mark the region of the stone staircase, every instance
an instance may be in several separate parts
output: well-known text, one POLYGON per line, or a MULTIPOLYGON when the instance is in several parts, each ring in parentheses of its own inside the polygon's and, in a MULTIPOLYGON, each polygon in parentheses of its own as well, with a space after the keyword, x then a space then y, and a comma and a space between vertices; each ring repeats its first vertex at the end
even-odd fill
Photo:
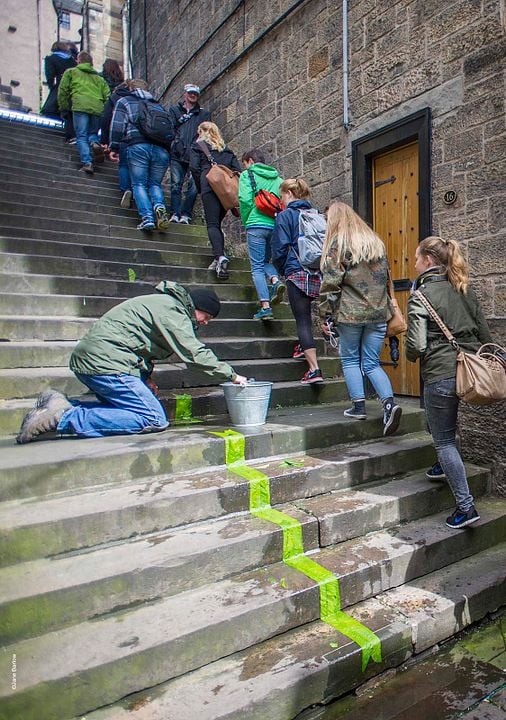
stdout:
POLYGON ((190 287, 214 283, 204 228, 177 226, 148 238, 135 229, 136 213, 120 209, 114 168, 106 164, 91 178, 79 175, 75 149, 64 146, 59 132, 0 122, 0 244, 0 633, 1 637, 0 718, 7 720, 186 720, 249 719, 290 720, 314 704, 325 703, 446 638, 505 602, 506 509, 500 500, 488 497, 489 471, 469 465, 470 482, 483 519, 467 531, 451 531, 443 521, 454 502, 445 484, 428 482, 424 471, 435 457, 418 403, 406 401, 400 434, 383 440, 379 406, 360 424, 342 417, 347 395, 334 357, 323 357, 322 368, 327 380, 321 387, 299 385, 304 366, 290 359, 296 330, 287 305, 280 305, 271 324, 250 320, 257 306, 246 261, 232 261, 230 281, 217 286, 224 310, 202 333, 208 344, 242 374, 275 381, 268 424, 243 435, 230 435, 221 389, 178 363, 157 366, 156 376, 169 417, 174 418, 178 395, 191 394, 195 423, 176 423, 159 435, 45 442, 16 447, 13 435, 38 392, 50 385, 77 397, 86 391, 66 368, 69 351, 96 318, 122 299, 147 292, 161 279, 175 279, 190 287), (332 588, 337 593, 330 611, 323 601, 332 588), (264 492, 262 504, 254 504, 258 491, 264 492))

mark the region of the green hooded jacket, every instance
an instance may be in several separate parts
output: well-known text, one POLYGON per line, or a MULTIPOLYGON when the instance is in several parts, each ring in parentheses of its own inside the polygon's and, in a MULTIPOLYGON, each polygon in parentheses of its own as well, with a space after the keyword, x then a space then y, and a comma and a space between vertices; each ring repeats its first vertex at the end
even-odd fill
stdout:
POLYGON ((154 360, 165 360, 175 352, 185 364, 196 366, 210 376, 220 381, 232 380, 236 374, 231 366, 222 361, 196 337, 197 326, 193 302, 187 290, 177 283, 164 281, 156 286, 157 293, 133 298, 126 300, 104 314, 93 326, 72 352, 69 365, 73 372, 88 375, 106 375, 127 374, 145 378, 151 374, 154 360))
POLYGON ((83 63, 64 71, 58 90, 58 105, 61 110, 70 110, 100 116, 110 93, 109 87, 106 82, 94 69, 89 63, 83 63))
MULTIPOLYGON (((274 228, 275 224, 275 218, 272 218, 260 212, 256 207, 254 200, 254 195, 252 186, 248 171, 246 170, 241 173, 239 180, 239 191, 238 189, 240 215, 243 224, 246 228, 255 226, 274 228)), ((248 168, 253 172, 257 186, 257 190, 264 189, 276 194, 279 198, 279 188, 282 181, 276 169, 270 166, 259 163, 255 163, 248 168)))

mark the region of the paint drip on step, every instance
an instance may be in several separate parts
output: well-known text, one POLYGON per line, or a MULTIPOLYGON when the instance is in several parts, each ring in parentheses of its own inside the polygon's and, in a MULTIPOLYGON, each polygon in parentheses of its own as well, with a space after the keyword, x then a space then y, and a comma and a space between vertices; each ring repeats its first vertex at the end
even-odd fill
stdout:
POLYGON ((270 480, 268 476, 257 470, 248 466, 245 461, 245 436, 234 430, 228 429, 222 432, 210 433, 225 439, 225 460, 228 470, 248 481, 250 492, 250 513, 255 516, 278 525, 283 531, 283 563, 302 573, 318 584, 320 601, 320 619, 359 645, 362 653, 362 671, 365 671, 370 660, 380 663, 382 658, 381 653, 381 642, 378 636, 364 625, 341 610, 339 583, 337 576, 304 554, 302 526, 298 520, 273 508, 270 501, 270 480))
POLYGON ((192 396, 188 394, 175 395, 175 411, 174 424, 178 425, 196 423, 201 423, 202 420, 193 417, 192 410, 192 396))

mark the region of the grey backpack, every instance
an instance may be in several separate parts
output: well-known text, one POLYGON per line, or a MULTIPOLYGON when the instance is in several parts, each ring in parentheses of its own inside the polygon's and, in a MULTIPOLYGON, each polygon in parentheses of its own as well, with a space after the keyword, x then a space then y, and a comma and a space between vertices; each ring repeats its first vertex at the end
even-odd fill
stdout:
POLYGON ((299 212, 298 258, 301 265, 309 271, 318 271, 320 268, 320 264, 326 228, 326 218, 314 208, 310 209, 304 209, 299 212))

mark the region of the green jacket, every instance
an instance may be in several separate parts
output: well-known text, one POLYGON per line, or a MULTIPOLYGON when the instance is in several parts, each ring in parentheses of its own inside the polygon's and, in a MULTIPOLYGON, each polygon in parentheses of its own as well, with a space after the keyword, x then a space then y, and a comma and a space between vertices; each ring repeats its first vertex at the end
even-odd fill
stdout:
POLYGON ((111 92, 105 80, 87 63, 82 63, 73 68, 66 70, 63 75, 58 90, 58 105, 61 110, 69 110, 86 113, 97 116, 101 115, 105 104, 111 92))
POLYGON ((391 316, 387 303, 387 292, 388 262, 386 256, 370 263, 362 262, 355 265, 339 263, 331 247, 322 269, 322 280, 319 299, 319 314, 322 319, 331 316, 335 322, 346 324, 381 323, 386 322, 391 316))
MULTIPOLYGON (((473 290, 469 288, 466 295, 459 292, 448 282, 446 274, 441 274, 440 268, 431 268, 417 278, 414 289, 419 289, 427 298, 441 318, 454 335, 459 345, 466 351, 476 351, 481 344, 493 341, 481 307, 473 290)), ((406 344, 406 358, 414 363, 420 357, 422 377, 425 383, 433 383, 439 380, 455 377, 457 351, 453 349, 435 322, 429 318, 428 311, 418 298, 411 294, 408 304, 408 328, 406 344)))
MULTIPOLYGON (((248 171, 246 170, 241 173, 239 180, 239 188, 238 192, 239 200, 239 209, 242 222, 246 228, 256 226, 274 228, 275 224, 275 218, 272 218, 260 212, 256 207, 254 200, 254 195, 250 178, 248 171)), ((255 163, 248 168, 253 172, 258 190, 262 189, 267 190, 275 194, 279 197, 279 188, 282 182, 282 179, 273 167, 259 163, 255 163)))
POLYGON ((163 281, 156 286, 157 293, 126 300, 110 310, 99 319, 75 348, 70 359, 70 368, 73 372, 89 375, 104 375, 127 374, 145 378, 153 371, 153 360, 165 360, 175 352, 184 363, 195 365, 213 378, 221 381, 232 380, 236 374, 231 366, 219 360, 213 352, 196 338, 197 327, 193 302, 188 292, 178 283, 163 281))

